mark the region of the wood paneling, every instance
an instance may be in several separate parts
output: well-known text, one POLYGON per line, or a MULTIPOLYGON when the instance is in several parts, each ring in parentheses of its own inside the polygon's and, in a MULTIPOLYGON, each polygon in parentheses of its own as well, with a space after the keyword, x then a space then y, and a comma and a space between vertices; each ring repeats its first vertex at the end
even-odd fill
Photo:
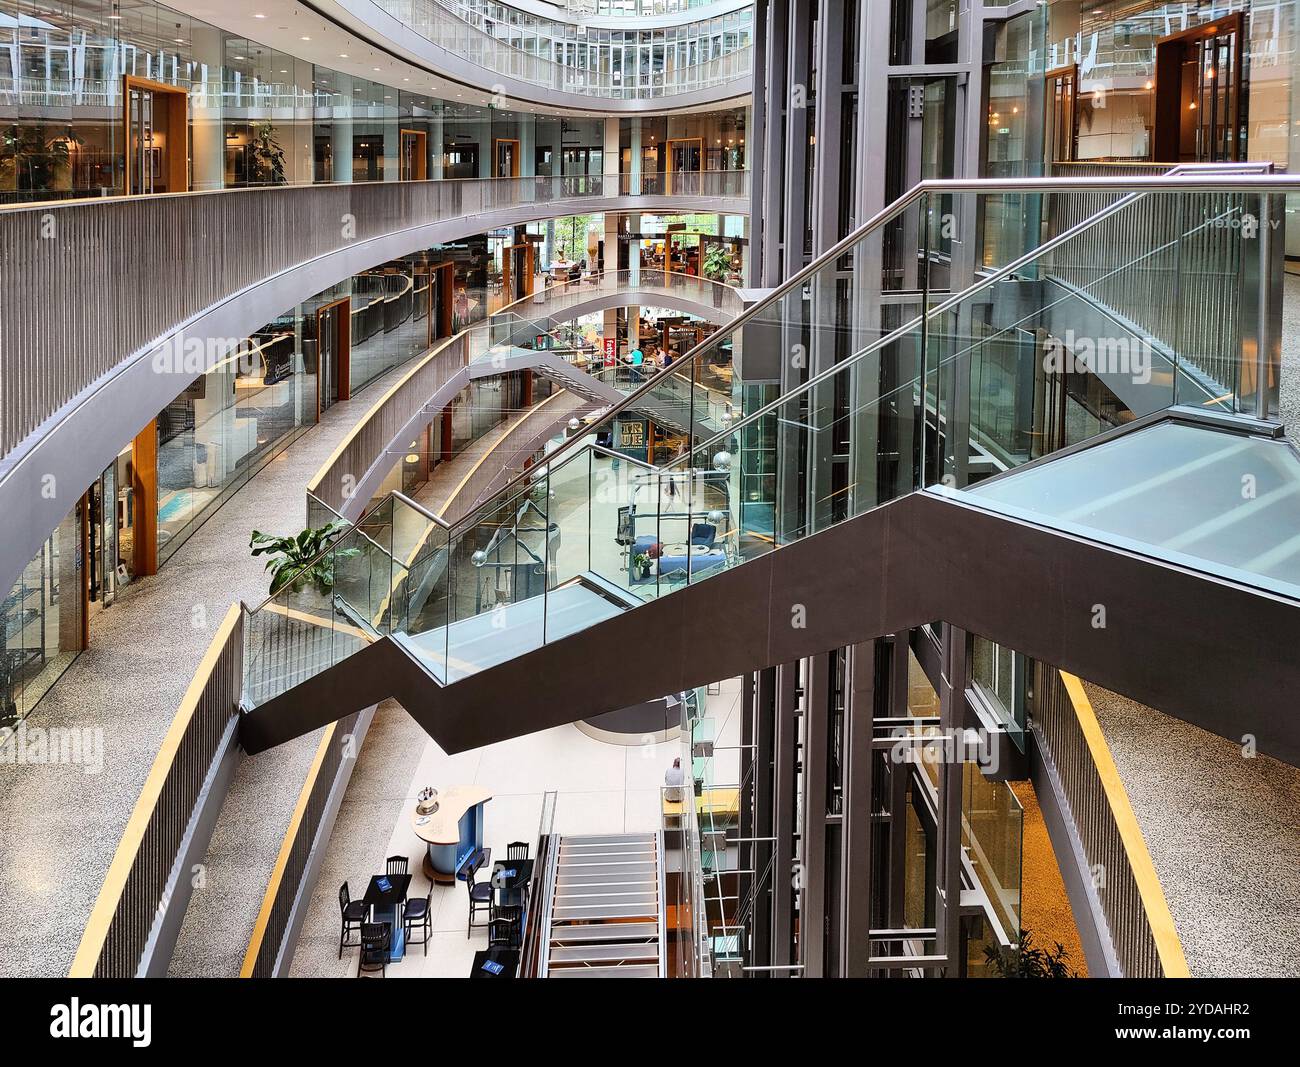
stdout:
POLYGON ((137 577, 157 574, 158 568, 158 437, 156 420, 151 420, 132 441, 132 489, 134 498, 133 573, 137 577))

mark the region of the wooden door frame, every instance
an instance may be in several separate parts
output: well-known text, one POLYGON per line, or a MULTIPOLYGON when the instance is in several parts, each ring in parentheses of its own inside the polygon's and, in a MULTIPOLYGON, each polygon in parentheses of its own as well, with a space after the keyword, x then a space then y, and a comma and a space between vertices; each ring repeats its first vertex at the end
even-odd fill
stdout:
POLYGON ((412 152, 412 172, 401 180, 416 181, 428 180, 428 138, 427 131, 407 128, 400 128, 399 133, 399 176, 402 169, 405 165, 405 156, 406 140, 408 136, 414 138, 416 147, 412 152))
POLYGON ((493 177, 520 177, 520 141, 516 138, 493 138, 493 158, 492 163, 493 177), (514 146, 511 171, 510 175, 502 175, 498 173, 499 161, 499 147, 503 144, 510 144, 514 146))
POLYGON ((1043 161, 1047 168, 1058 162, 1072 162, 1077 158, 1078 150, 1079 108, 1079 78, 1077 64, 1067 64, 1047 71, 1043 77, 1044 92, 1043 103, 1043 141, 1045 154, 1054 157, 1043 161), (1068 77, 1072 86, 1069 120, 1070 124, 1070 158, 1066 160, 1056 160, 1054 148, 1048 135, 1049 116, 1055 113, 1054 96, 1051 88, 1051 84, 1068 77))
MULTIPOLYGON (((78 637, 80 651, 89 648, 90 634, 90 574, 93 561, 90 540, 90 489, 82 495, 79 505, 80 515, 81 560, 79 592, 81 606, 78 637)), ((101 606, 103 601, 101 592, 101 606)))
POLYGON ((1180 161, 1182 97, 1181 92, 1181 69, 1186 47, 1197 40, 1231 34, 1235 38, 1232 89, 1234 103, 1234 132, 1231 140, 1232 162, 1239 162, 1240 150, 1239 132, 1245 107, 1244 98, 1245 29, 1244 12, 1238 11, 1223 17, 1158 39, 1155 46, 1156 66, 1154 80, 1153 126, 1151 144, 1152 161, 1176 163, 1180 161))
POLYGON ((535 275, 535 243, 525 242, 504 246, 502 252, 502 273, 504 306, 532 295, 535 275), (513 252, 522 248, 526 250, 525 267, 524 291, 518 298, 514 295, 512 287, 513 252))
POLYGON ((133 547, 134 577, 154 575, 158 570, 158 435, 157 420, 153 419, 132 439, 133 547))
POLYGON ((164 156, 164 167, 168 192, 189 192, 189 132, 188 93, 185 89, 124 73, 123 78, 122 124, 124 161, 123 194, 130 196, 132 169, 130 100, 132 90, 148 91, 165 97, 167 112, 168 146, 164 156), (179 129, 179 137, 172 136, 179 129))
POLYGON ((317 376, 316 421, 319 422, 322 412, 322 395, 324 352, 322 341, 322 316, 332 309, 341 306, 344 310, 337 316, 338 330, 338 403, 350 398, 351 307, 351 297, 347 296, 319 306, 315 313, 317 349, 317 376))
POLYGON ((435 264, 425 264, 424 269, 430 292, 430 307, 427 317, 426 342, 429 347, 437 341, 451 336, 453 329, 453 315, 455 266, 453 262, 448 260, 435 264), (433 317, 434 293, 438 293, 438 318, 436 324, 433 317))
POLYGON ((684 174, 702 173, 704 169, 704 150, 702 137, 681 137, 664 139, 665 157, 665 194, 671 194, 673 190, 672 176, 679 173, 684 174), (696 171, 679 171, 673 165, 673 150, 675 145, 693 143, 699 145, 700 157, 700 168, 696 171))

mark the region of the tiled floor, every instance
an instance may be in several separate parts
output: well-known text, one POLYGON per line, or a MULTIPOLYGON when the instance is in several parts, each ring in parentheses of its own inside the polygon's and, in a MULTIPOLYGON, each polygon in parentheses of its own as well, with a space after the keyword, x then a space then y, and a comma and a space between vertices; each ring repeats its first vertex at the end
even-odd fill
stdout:
MULTIPOLYGON (((494 794, 485 807, 485 843, 501 856, 511 841, 536 842, 545 792, 557 791, 554 831, 565 834, 657 831, 661 822, 659 792, 665 770, 682 750, 679 742, 625 746, 596 741, 571 724, 452 756, 425 737, 397 707, 384 706, 376 720, 379 742, 366 741, 327 851, 291 969, 292 976, 355 976, 358 949, 347 948, 338 960, 338 887, 346 879, 355 897, 388 855, 407 855, 416 874, 409 893, 418 897, 431 889, 420 870, 424 847, 410 827, 410 815, 418 791, 426 785, 478 784, 494 794), (399 788, 386 785, 397 778, 394 747, 418 745, 420 753, 399 788)), ((452 887, 432 887, 433 933, 426 953, 418 943, 388 969, 388 977, 468 977, 475 950, 486 947, 486 931, 479 927, 466 937, 467 893, 462 882, 452 887)), ((706 714, 714 719, 718 746, 738 744, 740 679, 723 682, 719 694, 708 698, 706 714)), ((716 783, 735 783, 738 752, 732 748, 717 755, 716 783)))

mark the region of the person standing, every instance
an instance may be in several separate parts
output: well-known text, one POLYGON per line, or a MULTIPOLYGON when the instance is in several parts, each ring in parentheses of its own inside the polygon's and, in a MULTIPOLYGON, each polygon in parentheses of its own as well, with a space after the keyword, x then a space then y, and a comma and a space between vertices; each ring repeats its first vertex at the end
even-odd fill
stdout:
POLYGON ((665 784, 665 800, 672 802, 680 802, 682 798, 682 786, 684 782, 684 773, 681 767, 681 758, 677 757, 670 768, 665 772, 664 780, 665 784))

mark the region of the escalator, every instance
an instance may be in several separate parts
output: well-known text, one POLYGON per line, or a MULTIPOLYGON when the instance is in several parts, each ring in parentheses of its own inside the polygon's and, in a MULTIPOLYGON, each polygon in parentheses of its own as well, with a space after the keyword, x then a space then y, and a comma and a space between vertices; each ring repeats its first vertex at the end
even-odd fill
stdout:
MULTIPOLYGON (((447 752, 460 751, 942 619, 1229 736, 1249 724, 1263 751, 1300 760, 1300 730, 1262 711, 1277 686, 1300 681, 1283 639, 1261 647, 1248 633, 1300 632, 1300 587, 1269 561, 1292 558, 1289 527, 1277 523, 1300 469, 1270 414, 1269 365, 1250 362, 1267 345, 1240 333, 1235 363, 1221 348, 1211 353, 1226 380, 1210 403, 1177 372, 1161 376, 1139 409, 1112 426, 1086 410, 1047 409, 1053 383, 1039 346, 1071 313, 1097 303, 1086 278, 1073 295, 1043 282, 1150 208, 1151 196, 1183 198, 1157 248, 1095 276, 1113 289, 1124 270, 1137 285, 1208 299, 1205 288, 1181 284, 1182 274, 1216 268, 1213 238, 1269 197, 1266 181, 1176 177, 1126 193, 1101 183, 1018 183, 1025 238, 1000 263, 984 261, 971 284, 955 292, 920 290, 913 318, 886 329, 887 316, 862 314, 881 290, 858 279, 860 300, 837 300, 840 263, 869 253, 888 224, 917 210, 922 235, 947 212, 1006 207, 1006 186, 914 191, 681 361, 697 365, 725 341, 753 367, 795 338, 818 338, 852 354, 719 430, 693 429, 689 449, 673 464, 655 467, 574 439, 449 529, 431 524, 399 497, 387 498, 325 555, 336 581, 327 592, 298 580, 249 616, 242 743, 254 753, 393 696, 447 752), (1109 502, 1050 506, 1062 491, 1056 473, 1136 442, 1145 443, 1142 462, 1120 464, 1109 502), (1250 470, 1214 464, 1199 444, 1226 435, 1243 462, 1265 443, 1275 448, 1262 502, 1226 517, 1225 484, 1239 494, 1250 470), (1212 506, 1184 536, 1155 530, 1149 512, 1185 509, 1190 498, 1212 506), (1087 218, 1058 234, 1044 223, 1060 197, 1103 199, 1087 218), (309 666, 283 671, 267 650, 310 647, 309 666), (1196 619, 1196 632, 1170 640, 1167 619, 1175 608, 1196 619), (1190 646, 1215 685, 1178 669, 1190 646), (1214 550, 1215 531, 1251 541, 1249 549, 1214 550), (1216 474, 1210 490, 1192 480, 1199 470, 1216 474), (1108 521, 1080 522, 1092 506, 1108 521)), ((622 400, 605 422, 668 387, 654 380, 622 400)))

